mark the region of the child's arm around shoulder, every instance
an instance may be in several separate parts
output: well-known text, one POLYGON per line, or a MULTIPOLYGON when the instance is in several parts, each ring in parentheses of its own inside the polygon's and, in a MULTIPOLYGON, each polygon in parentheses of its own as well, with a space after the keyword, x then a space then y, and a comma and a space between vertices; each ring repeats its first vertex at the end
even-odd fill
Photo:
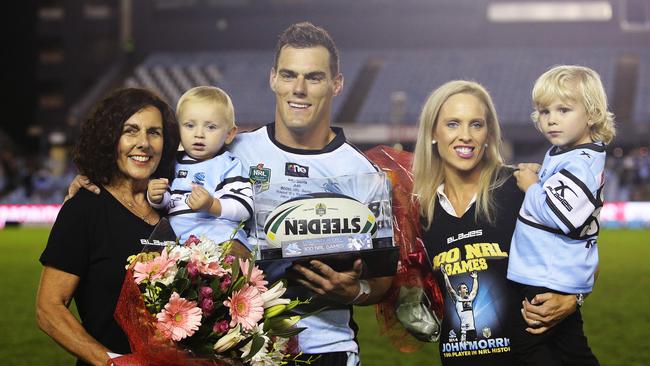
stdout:
POLYGON ((595 195, 601 184, 600 177, 596 177, 592 171, 589 161, 573 155, 561 162, 550 172, 548 178, 542 180, 538 183, 530 185, 526 192, 522 213, 531 218, 536 222, 545 226, 558 229, 567 234, 579 227, 590 217, 597 206, 597 201, 595 195))

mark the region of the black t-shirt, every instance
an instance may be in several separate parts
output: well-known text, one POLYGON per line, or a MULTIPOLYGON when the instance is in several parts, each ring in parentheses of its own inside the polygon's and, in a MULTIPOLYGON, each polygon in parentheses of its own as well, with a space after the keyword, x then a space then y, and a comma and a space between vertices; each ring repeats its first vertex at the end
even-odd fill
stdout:
MULTIPOLYGON (((130 352, 128 340, 113 316, 125 274, 126 258, 142 251, 141 239, 147 239, 154 228, 133 214, 103 187, 99 196, 82 189, 64 204, 50 233, 47 245, 40 258, 42 265, 53 267, 80 277, 80 281, 73 296, 83 325, 88 333, 113 352, 122 354, 130 352)), ((84 363, 78 360, 77 365, 84 365, 84 363)))
MULTIPOLYGON (((496 206, 496 221, 493 226, 483 220, 475 221, 475 203, 459 218, 449 215, 437 200, 431 228, 423 233, 424 240, 437 280, 444 295, 444 315, 440 340, 440 356, 444 365, 511 365, 507 318, 515 296, 506 278, 510 244, 517 217, 524 195, 517 187, 514 177, 510 176, 504 184, 491 192, 496 206), (440 269, 443 264, 455 295, 447 289, 444 275, 440 269), (471 275, 475 270, 477 274, 476 281, 471 275), (478 283, 478 290, 475 295, 472 293, 478 283)), ((509 169, 502 174, 512 174, 509 169)))

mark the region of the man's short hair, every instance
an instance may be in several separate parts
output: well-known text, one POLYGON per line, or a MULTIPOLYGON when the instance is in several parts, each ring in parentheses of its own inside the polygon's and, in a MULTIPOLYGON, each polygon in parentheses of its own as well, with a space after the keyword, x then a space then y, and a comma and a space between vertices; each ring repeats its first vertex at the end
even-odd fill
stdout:
POLYGON ((329 54, 329 64, 332 78, 339 74, 339 57, 338 50, 333 40, 327 31, 320 27, 316 26, 309 22, 300 22, 292 25, 280 34, 275 50, 274 69, 277 70, 277 66, 280 53, 283 47, 288 46, 295 48, 308 48, 321 46, 327 49, 329 54))
POLYGON ((469 291, 469 289, 468 285, 464 282, 461 282, 457 287, 458 291, 460 291, 462 286, 465 286, 469 291))

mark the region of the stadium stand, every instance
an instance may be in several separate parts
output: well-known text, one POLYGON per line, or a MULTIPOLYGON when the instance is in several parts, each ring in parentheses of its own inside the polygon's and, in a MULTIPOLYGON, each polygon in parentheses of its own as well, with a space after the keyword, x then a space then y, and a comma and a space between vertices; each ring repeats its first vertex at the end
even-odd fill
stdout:
POLYGON ((640 60, 638 77, 637 90, 635 101, 634 120, 636 123, 650 124, 650 48, 646 48, 638 52, 640 60))
MULTIPOLYGON (((158 53, 150 56, 134 69, 133 73, 126 79, 124 85, 131 87, 145 87, 153 90, 163 96, 173 105, 184 91, 198 85, 214 85, 222 88, 228 92, 232 98, 236 109, 236 119, 243 124, 260 124, 273 119, 274 100, 268 84, 270 68, 273 61, 273 51, 255 51, 208 52, 179 54, 175 53, 158 53)), ((352 83, 366 59, 365 53, 357 51, 341 51, 341 70, 345 76, 348 86, 352 83)), ((340 97, 334 99, 333 111, 336 116, 347 95, 351 92, 351 88, 344 88, 340 97)))
MULTIPOLYGON (((337 116, 346 99, 354 93, 352 86, 364 65, 371 60, 380 61, 382 65, 362 106, 356 120, 339 122, 357 122, 362 124, 391 122, 392 110, 391 96, 396 92, 402 92, 406 97, 402 122, 414 124, 417 120, 421 106, 432 89, 448 80, 462 78, 475 80, 485 85, 493 96, 503 124, 529 123, 531 109, 529 93, 536 77, 549 67, 558 64, 579 64, 591 67, 600 73, 611 101, 614 94, 617 58, 623 54, 635 54, 640 58, 639 76, 634 115, 634 122, 650 122, 650 58, 650 50, 639 48, 477 48, 422 50, 415 49, 341 50, 341 70, 346 78, 346 86, 340 96, 334 99, 333 115, 337 116)), ((269 50, 177 53, 156 53, 146 58, 125 81, 124 85, 146 87, 157 91, 173 104, 184 91, 196 85, 216 85, 225 89, 232 97, 236 107, 238 122, 246 124, 259 124, 272 119, 273 97, 268 87, 269 66, 273 58, 273 52, 269 50)))
POLYGON ((390 94, 395 91, 403 91, 408 95, 405 117, 405 122, 416 122, 421 106, 430 92, 436 87, 449 80, 460 78, 475 80, 485 85, 493 96, 502 124, 529 123, 531 110, 530 93, 534 80, 544 71, 551 66, 564 63, 585 65, 593 68, 601 74, 608 93, 612 93, 615 73, 616 59, 622 50, 611 48, 563 48, 553 49, 521 48, 477 49, 397 50, 382 51, 375 57, 383 57, 384 66, 378 76, 373 89, 364 104, 358 122, 367 123, 387 122, 387 118, 391 113, 390 94))

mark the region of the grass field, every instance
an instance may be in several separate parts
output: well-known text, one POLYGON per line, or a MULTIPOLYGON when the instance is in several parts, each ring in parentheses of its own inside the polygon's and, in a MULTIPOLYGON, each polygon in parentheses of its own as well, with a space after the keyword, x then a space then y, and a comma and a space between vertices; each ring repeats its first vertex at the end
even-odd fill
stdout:
MULTIPOLYGON (((650 366, 650 311, 645 308, 650 302, 650 231, 609 231, 602 232, 599 242, 601 263, 600 275, 594 294, 589 297, 584 307, 585 329, 592 347, 602 365, 650 366)), ((0 286, 5 315, 0 318, 0 359, 3 365, 73 365, 73 358, 37 329, 34 317, 34 299, 41 268, 38 258, 45 244, 49 230, 41 228, 8 229, 0 230, 0 266, 3 274, 0 278, 0 286)), ((438 365, 437 345, 428 344, 421 350, 412 354, 400 354, 378 335, 373 307, 355 308, 355 317, 360 327, 360 339, 364 366, 423 365, 438 365)))

